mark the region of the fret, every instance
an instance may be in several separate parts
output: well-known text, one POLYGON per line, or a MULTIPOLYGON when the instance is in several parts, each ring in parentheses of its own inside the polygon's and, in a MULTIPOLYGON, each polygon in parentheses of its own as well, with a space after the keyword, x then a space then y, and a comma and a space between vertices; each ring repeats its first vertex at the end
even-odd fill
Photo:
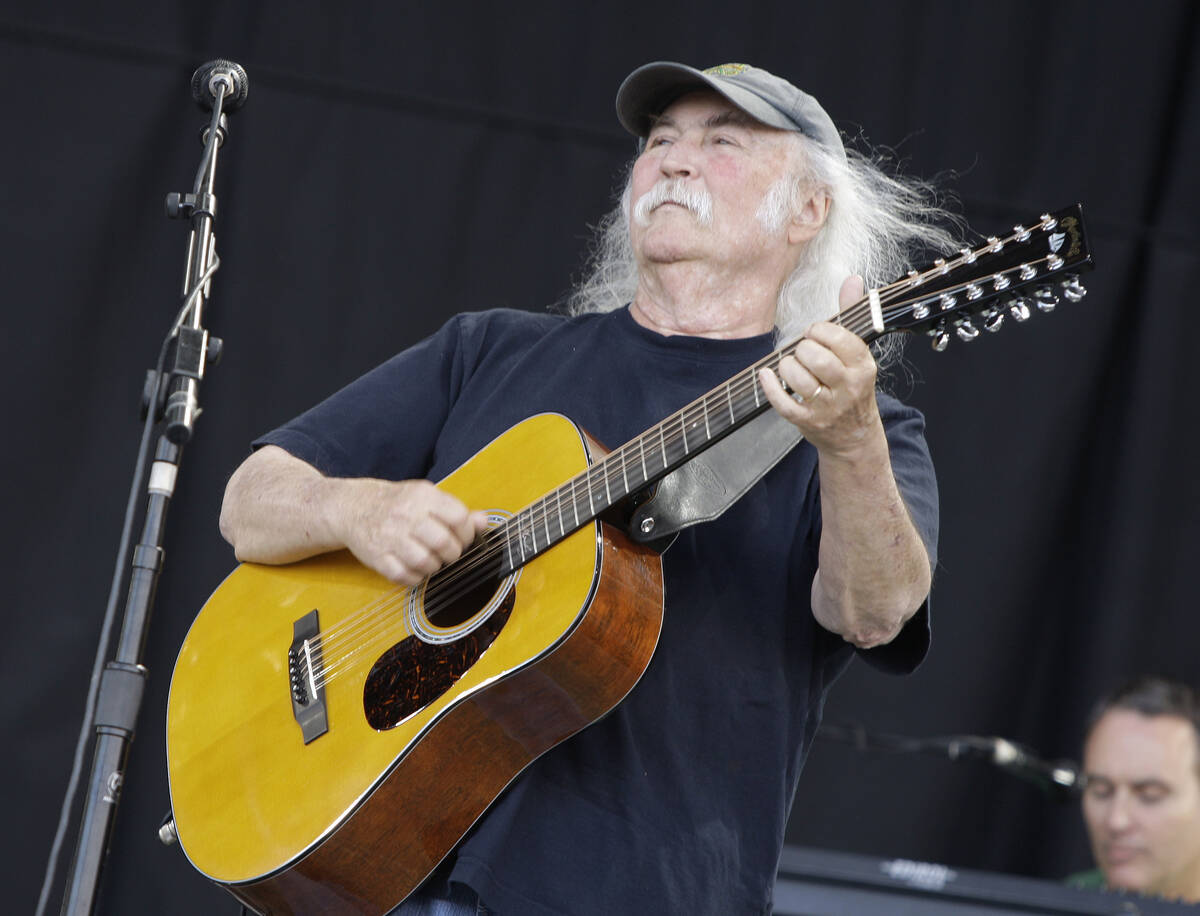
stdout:
POLYGON ((561 487, 556 490, 557 508, 556 512, 560 530, 560 537, 565 537, 566 533, 562 509, 562 494, 563 488, 561 487))
POLYGON ((660 442, 660 448, 663 459, 663 471, 667 468, 669 464, 666 448, 664 434, 664 427, 661 422, 658 427, 660 442))
POLYGON ((621 469, 625 493, 627 496, 631 491, 629 485, 627 473, 625 450, 622 448, 621 455, 621 469))
POLYGON ((676 415, 679 419, 680 436, 672 436, 672 444, 679 453, 669 463, 674 464, 679 459, 687 456, 687 450, 686 435, 683 424, 683 420, 681 415, 676 415), (678 451, 681 436, 682 438, 682 450, 678 451))
POLYGON ((543 515, 542 516, 543 526, 546 533, 546 546, 549 547, 552 541, 552 536, 550 531, 549 518, 549 507, 545 500, 541 501, 543 515))
POLYGON ((527 525, 530 544, 530 551, 531 555, 536 555, 539 550, 536 539, 537 535, 536 528, 536 522, 531 508, 526 510, 526 515, 528 520, 527 525))
POLYGON ((604 486, 607 506, 611 507, 613 504, 609 485, 608 460, 606 459, 601 466, 604 472, 604 486))
POLYGON ((525 537, 522 531, 522 515, 519 514, 516 519, 517 535, 517 541, 520 551, 521 557, 521 561, 519 565, 523 566, 527 561, 525 546, 525 537))
POLYGON ((725 386, 726 397, 730 418, 730 424, 733 425, 736 421, 736 420, 732 397, 732 378, 725 386))
POLYGON ((646 464, 645 453, 645 445, 644 436, 638 438, 641 462, 643 474, 643 483, 646 483, 649 479, 649 475, 646 464))
POLYGON ((711 440, 712 437, 709 424, 709 416, 707 406, 707 395, 703 401, 701 406, 704 413, 704 423, 706 440, 711 440))
POLYGON ((593 501, 591 481, 591 470, 589 469, 585 476, 586 480, 589 505, 589 515, 594 518, 596 514, 593 501))
POLYGON ((577 529, 580 525, 578 513, 578 503, 577 498, 575 495, 575 487, 577 478, 573 478, 571 482, 571 500, 574 516, 574 524, 577 529))
MULTIPOLYGON (((698 408, 703 411, 703 404, 692 405, 693 413, 692 418, 688 419, 686 415, 688 408, 684 409, 685 421, 685 438, 686 436, 686 429, 690 428, 693 433, 697 432, 701 421, 694 416, 694 410, 698 408)), ((708 440, 706 439, 701 442, 701 446, 708 440)), ((694 448, 694 444, 690 447, 694 448)))

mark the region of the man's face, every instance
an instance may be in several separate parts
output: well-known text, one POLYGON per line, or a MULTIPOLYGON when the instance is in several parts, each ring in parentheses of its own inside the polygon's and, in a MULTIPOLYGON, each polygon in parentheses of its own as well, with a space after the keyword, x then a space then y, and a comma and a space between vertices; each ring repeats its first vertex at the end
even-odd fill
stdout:
POLYGON ((1103 715, 1089 735, 1084 752, 1084 767, 1087 779, 1082 808, 1096 859, 1110 885, 1171 897, 1191 898, 1200 892, 1200 782, 1196 733, 1190 722, 1176 716, 1144 716, 1131 710, 1113 709, 1103 715))
POLYGON ((781 264, 795 257, 795 252, 788 249, 788 226, 766 226, 759 212, 771 187, 794 172, 796 152, 790 134, 757 123, 713 92, 695 92, 682 97, 665 110, 648 135, 645 148, 634 164, 631 183, 631 238, 640 263, 668 263, 697 260, 748 266, 760 263, 781 264), (657 185, 672 185, 671 201, 646 207, 657 185))

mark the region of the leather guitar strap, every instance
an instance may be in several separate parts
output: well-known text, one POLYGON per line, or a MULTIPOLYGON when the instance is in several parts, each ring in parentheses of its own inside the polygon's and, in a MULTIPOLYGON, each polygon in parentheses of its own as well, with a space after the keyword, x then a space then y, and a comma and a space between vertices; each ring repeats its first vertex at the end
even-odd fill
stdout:
POLYGON ((669 537, 692 525, 717 518, 784 457, 803 437, 797 428, 774 410, 769 409, 687 462, 659 482, 652 497, 637 507, 630 521, 629 534, 635 541, 644 543, 669 537))

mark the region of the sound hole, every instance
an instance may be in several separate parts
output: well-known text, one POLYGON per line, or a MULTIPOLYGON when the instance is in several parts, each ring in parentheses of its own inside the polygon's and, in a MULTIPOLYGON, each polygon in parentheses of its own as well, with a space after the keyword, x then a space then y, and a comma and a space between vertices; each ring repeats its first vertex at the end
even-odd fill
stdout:
POLYGON ((469 620, 491 601, 501 583, 490 571, 478 584, 473 584, 479 576, 463 572, 453 565, 441 570, 430 577, 426 587, 424 600, 426 616, 435 626, 443 628, 455 627, 469 620))
MULTIPOLYGON (((511 583, 498 583, 490 578, 487 585, 474 588, 462 596, 453 596, 453 587, 442 581, 440 590, 452 598, 429 616, 437 626, 450 627, 469 619, 491 600, 500 586, 508 589, 500 604, 486 620, 468 634, 447 643, 429 644, 413 635, 396 644, 379 658, 367 676, 364 689, 364 708, 368 723, 377 730, 390 729, 444 694, 480 657, 495 639, 509 618, 515 602, 515 589, 511 583)), ((428 602, 435 591, 436 575, 425 592, 428 602)))

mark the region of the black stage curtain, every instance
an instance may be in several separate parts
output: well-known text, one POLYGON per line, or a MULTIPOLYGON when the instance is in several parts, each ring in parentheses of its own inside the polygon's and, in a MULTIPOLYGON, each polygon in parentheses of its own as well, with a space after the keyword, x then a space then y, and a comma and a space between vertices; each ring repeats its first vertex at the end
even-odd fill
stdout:
MULTIPOLYGON (((856 664, 833 691, 825 720, 895 735, 996 734, 1027 743, 1048 757, 1077 757, 1081 720, 1096 695, 1122 676, 1148 670, 1195 678, 1198 435, 1188 373, 1197 256, 1200 142, 1200 7, 1188 0, 979 4, 845 0, 837 4, 648 3, 492 5, 197 3, 11 5, 0 15, 5 141, 0 148, 0 233, 6 333, 0 335, 9 445, 3 450, 9 592, 3 694, 13 911, 32 911, 67 778, 112 569, 140 427, 137 414, 142 378, 177 307, 187 226, 162 217, 163 195, 191 189, 204 119, 189 99, 190 74, 205 59, 232 57, 250 72, 250 102, 234 117, 218 175, 220 259, 207 326, 226 341, 225 359, 202 385, 204 415, 186 452, 168 526, 165 565, 145 654, 150 677, 106 875, 104 912, 232 913, 233 903, 154 836, 167 805, 162 724, 173 657, 196 610, 234 562, 215 525, 224 482, 255 437, 464 310, 500 305, 540 310, 563 296, 583 262, 588 226, 605 212, 634 145, 615 122, 611 100, 623 75, 646 60, 749 61, 772 69, 818 95, 845 133, 891 149, 910 173, 947 174, 970 224, 984 236, 1078 200, 1085 204, 1097 266, 1085 301, 939 355, 917 340, 892 388, 924 410, 941 483, 943 542, 936 582, 933 654, 916 675, 897 681, 856 664)), ((818 740, 798 792, 788 842, 1053 878, 1089 864, 1077 810, 981 763, 880 755, 818 740)))

